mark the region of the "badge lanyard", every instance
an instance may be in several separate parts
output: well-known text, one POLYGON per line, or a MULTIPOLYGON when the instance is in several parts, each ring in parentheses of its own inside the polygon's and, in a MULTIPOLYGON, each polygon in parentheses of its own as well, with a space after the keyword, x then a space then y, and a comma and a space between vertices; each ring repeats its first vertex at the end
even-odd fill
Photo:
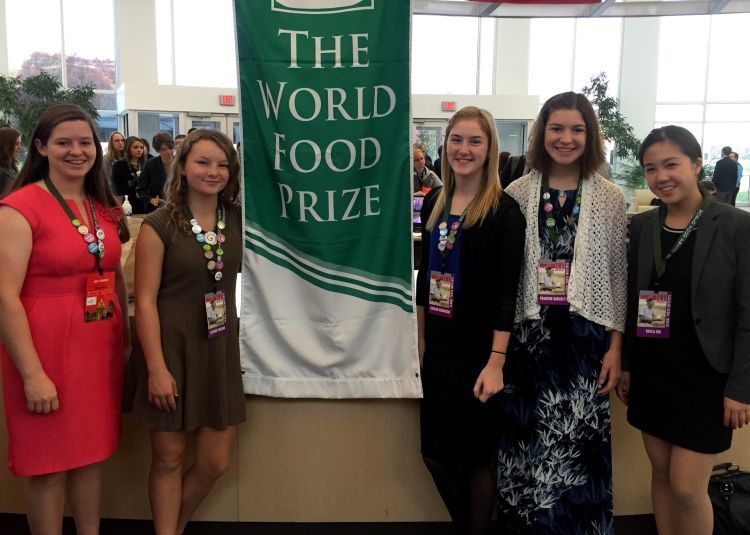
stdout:
POLYGON ((206 267, 214 284, 214 291, 216 291, 219 281, 223 278, 222 270, 224 266, 223 258, 224 252, 223 245, 226 239, 223 231, 226 227, 224 216, 224 211, 220 205, 217 205, 216 218, 216 229, 213 231, 204 232, 188 207, 187 210, 192 231, 195 236, 196 241, 201 245, 204 257, 207 261, 206 267))
POLYGON ((664 224, 666 216, 666 210, 660 209, 659 217, 654 219, 652 227, 653 235, 652 243, 657 280, 656 285, 658 286, 660 280, 666 269, 666 263, 682 246, 688 238, 697 227, 698 222, 704 212, 706 207, 711 200, 710 196, 706 195, 695 214, 666 256, 662 257, 661 242, 661 229, 664 224))
POLYGON ((103 276, 103 270, 101 266, 101 260, 105 253, 103 241, 105 237, 104 231, 100 226, 96 214, 93 202, 89 194, 86 192, 86 198, 88 202, 90 212, 91 220, 96 230, 92 234, 86 225, 85 225, 77 218, 52 182, 49 177, 45 177, 44 182, 47 188, 56 199, 67 215, 70 219, 71 223, 82 237, 86 245, 88 252, 95 256, 98 273, 103 276))
MULTIPOLYGON (((542 181, 542 197, 544 201, 543 208, 547 215, 545 223, 547 227, 553 246, 553 258, 557 255, 555 250, 559 239, 556 222, 553 215, 554 208, 551 199, 549 184, 549 180, 547 176, 543 174, 542 181)), ((581 203, 582 185, 583 181, 582 176, 579 176, 575 200, 575 204, 572 211, 572 216, 569 216, 567 224, 571 227, 577 226, 580 210, 581 203)))
POLYGON ((442 256, 441 268, 441 272, 445 272, 447 261, 455 245, 457 233, 466 216, 470 203, 464 209, 458 220, 451 224, 449 231, 448 226, 448 222, 452 201, 452 194, 446 200, 441 221, 438 228, 440 234, 439 239, 438 248, 442 256))

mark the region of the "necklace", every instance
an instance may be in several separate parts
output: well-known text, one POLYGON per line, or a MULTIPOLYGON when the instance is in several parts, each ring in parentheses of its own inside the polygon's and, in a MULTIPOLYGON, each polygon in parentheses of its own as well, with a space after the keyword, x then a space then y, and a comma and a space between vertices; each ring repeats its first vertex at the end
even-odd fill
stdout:
POLYGON ((91 219, 94 225, 95 229, 94 233, 90 232, 89 228, 85 225, 77 218, 63 198, 49 177, 45 177, 44 180, 45 185, 52 195, 54 196, 69 218, 73 226, 82 237, 86 245, 88 252, 95 256, 98 270, 102 275, 103 271, 100 264, 100 259, 104 257, 105 250, 103 241, 105 237, 105 233, 99 224, 91 197, 87 192, 86 197, 89 207, 91 219))
MULTIPOLYGON (((545 223, 554 246, 557 244, 558 238, 557 225, 555 221, 553 212, 554 208, 551 201, 551 196, 548 177, 545 174, 542 178, 542 198, 544 202, 543 207, 546 214, 545 223)), ((567 221, 568 226, 572 228, 577 225, 581 202, 582 182, 583 184, 582 176, 579 176, 575 199, 575 204, 572 210, 572 214, 567 221)), ((561 189, 558 193, 558 198, 567 200, 567 192, 561 189)))
POLYGON ((224 216, 224 211, 220 205, 218 205, 216 215, 216 227, 214 231, 204 232, 197 220, 193 216, 192 212, 187 208, 191 228, 196 240, 201 246, 204 258, 208 261, 206 265, 208 271, 214 281, 217 282, 221 280, 223 275, 222 270, 224 266, 223 257, 224 253, 223 244, 226 238, 222 231, 226 228, 224 216))

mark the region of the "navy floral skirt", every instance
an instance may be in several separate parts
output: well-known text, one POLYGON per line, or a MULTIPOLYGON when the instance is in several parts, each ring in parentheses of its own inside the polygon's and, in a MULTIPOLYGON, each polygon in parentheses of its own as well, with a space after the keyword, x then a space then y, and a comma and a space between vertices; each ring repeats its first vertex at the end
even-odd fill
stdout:
POLYGON ((507 420, 499 441, 498 464, 499 519, 506 533, 543 535, 613 534, 613 520, 609 397, 596 395, 602 359, 608 344, 608 335, 605 328, 569 311, 567 306, 542 307, 540 320, 530 320, 517 325, 511 340, 504 370, 505 389, 498 395, 507 420))

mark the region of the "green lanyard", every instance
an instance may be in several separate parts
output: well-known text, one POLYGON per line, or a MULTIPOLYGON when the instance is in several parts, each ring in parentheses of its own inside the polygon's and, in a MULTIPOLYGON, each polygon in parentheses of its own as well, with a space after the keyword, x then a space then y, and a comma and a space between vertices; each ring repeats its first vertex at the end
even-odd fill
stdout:
POLYGON ((693 217, 666 256, 662 257, 661 242, 661 229, 664 224, 666 216, 666 210, 659 208, 660 212, 657 218, 654 218, 652 227, 653 235, 653 250, 657 280, 657 285, 666 269, 666 263, 682 246, 686 241, 692 232, 696 230, 698 222, 703 214, 706 207, 712 200, 710 195, 705 195, 700 206, 693 217))
POLYGON ((218 282, 222 279, 223 275, 222 270, 224 267, 223 257, 224 253, 223 245, 226 239, 223 232, 226 227, 226 223, 224 217, 224 210, 219 202, 216 209, 216 227, 214 231, 209 231, 205 232, 194 217, 190 209, 186 207, 189 221, 191 226, 191 230, 200 246, 204 257, 207 261, 206 266, 214 286, 214 291, 218 290, 218 282))
POLYGON ((441 272, 445 272, 447 261, 455 245, 457 238, 457 234, 466 216, 470 203, 465 207, 458 221, 454 222, 448 229, 448 223, 452 201, 452 195, 449 195, 444 206, 442 218, 439 227, 439 233, 438 248, 442 256, 441 268, 441 272))
MULTIPOLYGON (((548 232, 553 245, 553 259, 555 255, 555 250, 558 243, 559 237, 557 229, 557 225, 553 215, 554 208, 551 197, 549 185, 549 180, 547 176, 543 174, 542 181, 542 190, 543 208, 547 215, 545 223, 548 229, 548 232)), ((583 180, 581 174, 579 177, 575 201, 571 216, 569 216, 568 224, 571 228, 577 226, 579 216, 580 212, 582 187, 583 180)))
POLYGON ((71 223, 82 237, 86 245, 88 252, 95 256, 98 273, 103 276, 103 270, 101 266, 101 259, 104 255, 104 246, 103 242, 105 235, 99 224, 91 197, 87 192, 86 197, 88 202, 91 218, 95 228, 94 234, 77 218, 52 182, 49 177, 45 177, 44 182, 47 188, 50 192, 54 196, 69 218, 71 223))

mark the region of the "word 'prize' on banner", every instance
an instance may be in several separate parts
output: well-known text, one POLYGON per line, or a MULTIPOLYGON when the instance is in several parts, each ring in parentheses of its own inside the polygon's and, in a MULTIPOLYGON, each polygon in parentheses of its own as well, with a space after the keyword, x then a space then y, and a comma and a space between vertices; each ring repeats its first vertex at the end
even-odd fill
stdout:
POLYGON ((235 0, 243 136, 242 144, 245 220, 240 339, 245 392, 278 397, 358 398, 422 397, 412 285, 411 181, 409 70, 410 2, 376 0, 235 0))

